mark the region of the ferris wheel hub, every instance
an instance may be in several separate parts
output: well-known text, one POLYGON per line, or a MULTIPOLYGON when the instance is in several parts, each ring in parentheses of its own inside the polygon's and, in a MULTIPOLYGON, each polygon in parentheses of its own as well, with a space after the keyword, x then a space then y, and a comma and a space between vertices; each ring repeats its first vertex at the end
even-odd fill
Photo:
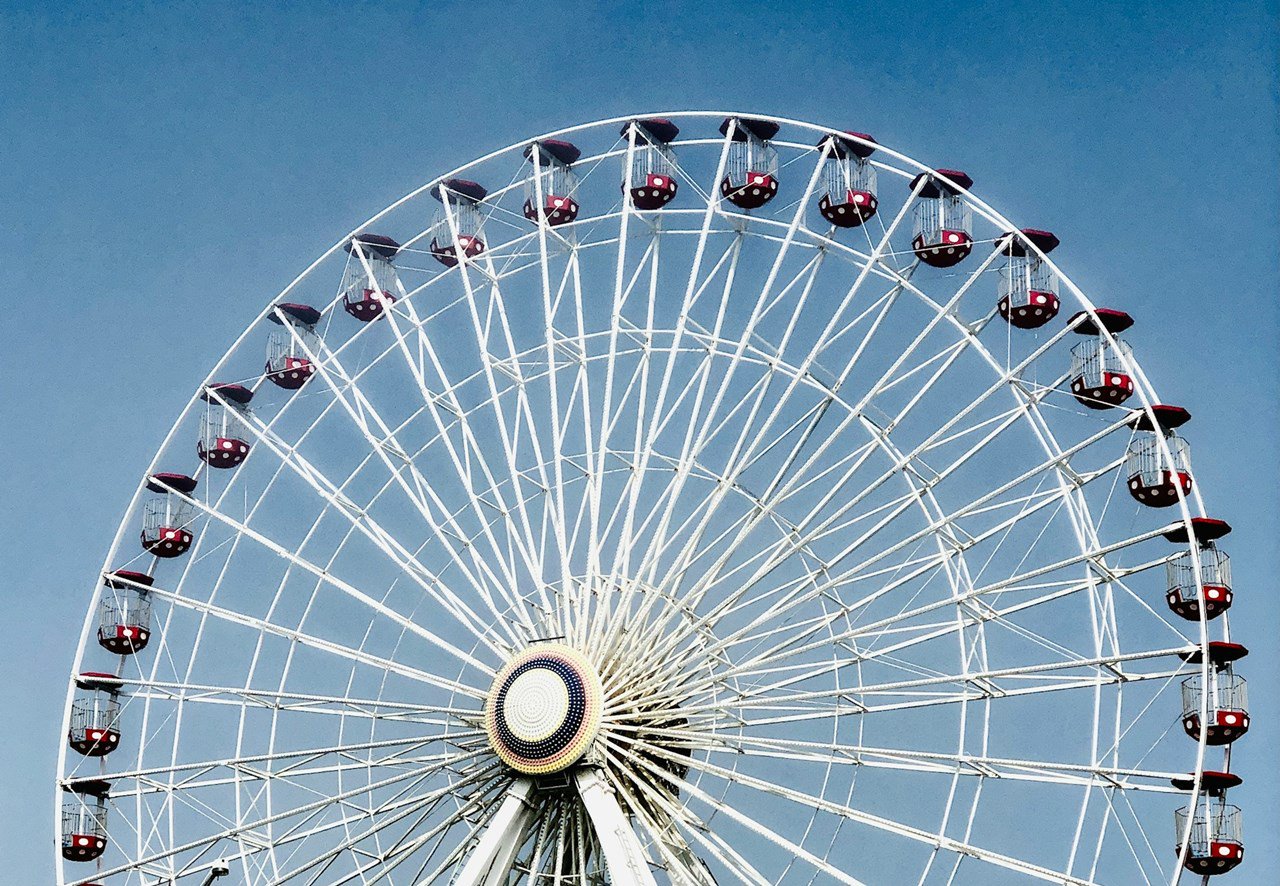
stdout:
POLYGON ((493 751, 511 768, 528 775, 540 775, 560 772, 574 765, 587 753, 598 734, 602 717, 602 684, 597 670, 579 651, 559 643, 539 643, 517 654, 499 671, 486 698, 485 709, 485 728, 493 751))

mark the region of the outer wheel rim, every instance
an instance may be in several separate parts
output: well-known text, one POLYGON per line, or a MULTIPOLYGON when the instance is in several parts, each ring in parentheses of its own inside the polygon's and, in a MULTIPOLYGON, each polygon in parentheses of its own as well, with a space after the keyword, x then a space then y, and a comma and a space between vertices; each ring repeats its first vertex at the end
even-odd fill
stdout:
MULTIPOLYGON (((1144 405, 1148 405, 1154 401, 1154 397, 1148 396, 1149 388, 1148 384, 1146 383, 1145 376, 1141 375, 1140 369, 1138 369, 1139 384, 1137 386, 1139 396, 1143 399, 1144 405)), ((1087 307, 1088 303, 1075 287, 1064 277, 1059 272, 1059 276, 1062 281, 1064 286, 1071 290, 1076 297, 1087 307)), ((1181 508, 1183 519, 1186 520, 1189 515, 1188 510, 1184 504, 1181 508)), ((975 201, 976 205, 981 208, 989 214, 994 215, 979 201, 975 201)), ((781 121, 789 125, 800 126, 804 126, 804 124, 799 124, 794 121, 781 121)), ((550 135, 569 134, 574 130, 565 130, 558 133, 548 134, 550 135)), ((1207 642, 1203 632, 1200 641, 1202 645, 1207 642)), ((449 177, 461 172, 463 170, 458 170, 458 171, 442 178, 449 177)), ((615 123, 621 121, 604 121, 607 123, 615 123)), ((922 171, 926 167, 918 166, 922 171)), ((1198 769, 1201 763, 1197 762, 1197 767, 1198 769)), ((903 159, 905 158, 898 157, 898 159, 903 159)), ((1197 503, 1198 501, 1198 491, 1197 494, 1197 503)), ((691 115, 682 115, 686 117, 691 115)), ((814 127, 808 127, 815 129, 814 127)), ((367 226, 361 226, 362 228, 367 226)), ((521 143, 523 146, 524 142, 521 143)))

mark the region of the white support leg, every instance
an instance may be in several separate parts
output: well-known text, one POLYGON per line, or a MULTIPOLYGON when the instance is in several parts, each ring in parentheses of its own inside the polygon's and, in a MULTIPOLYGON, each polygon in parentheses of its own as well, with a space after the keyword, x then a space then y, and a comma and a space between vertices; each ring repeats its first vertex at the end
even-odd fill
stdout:
POLYGON ((657 886, 632 825, 619 804, 613 791, 596 768, 587 766, 579 769, 575 777, 578 790, 603 851, 611 882, 615 886, 657 886))
POLYGON ((532 779, 522 778, 515 781, 507 791, 500 807, 454 882, 454 886, 485 886, 504 882, 523 840, 523 836, 534 810, 529 800, 535 788, 532 779))

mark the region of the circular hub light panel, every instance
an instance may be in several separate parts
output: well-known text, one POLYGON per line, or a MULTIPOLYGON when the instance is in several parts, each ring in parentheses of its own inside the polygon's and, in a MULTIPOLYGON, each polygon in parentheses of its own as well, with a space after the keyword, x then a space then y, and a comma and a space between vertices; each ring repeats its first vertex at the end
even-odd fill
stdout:
POLYGON ((542 643, 529 648, 514 657, 497 674, 485 702, 485 727, 491 746, 503 762, 521 773, 535 775, 559 772, 575 764, 589 749, 599 730, 602 714, 602 688, 599 676, 592 664, 578 651, 560 643, 542 643))

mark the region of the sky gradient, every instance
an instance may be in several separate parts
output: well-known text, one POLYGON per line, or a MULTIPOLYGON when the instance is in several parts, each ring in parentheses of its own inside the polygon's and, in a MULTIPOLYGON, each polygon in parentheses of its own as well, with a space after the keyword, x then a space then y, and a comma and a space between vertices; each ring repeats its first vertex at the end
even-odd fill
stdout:
POLYGON ((0 385, 0 558, 11 576, 5 596, 13 638, 2 653, 10 680, 9 773, 0 819, 7 823, 6 881, 44 883, 52 877, 53 833, 49 804, 67 676, 98 565, 141 473, 193 388, 263 304, 347 229, 437 173, 539 131, 612 115, 656 109, 743 108, 863 131, 925 162, 967 170, 982 198, 1022 225, 1052 229, 1064 242, 1055 257, 1098 305, 1122 307, 1139 320, 1134 347, 1162 398, 1191 408, 1197 475, 1213 515, 1228 519, 1237 593, 1232 635, 1254 652, 1239 669, 1250 681, 1254 732, 1236 748, 1234 767, 1247 781, 1231 798, 1246 810, 1247 861, 1228 882, 1262 882, 1280 866, 1278 617, 1275 580, 1280 369, 1277 26, 1275 3, 1197 4, 957 3, 927 19, 920 4, 752 3, 541 5, 437 4, 309 4, 276 11, 263 4, 0 5, 0 245, 9 282, 0 385))

